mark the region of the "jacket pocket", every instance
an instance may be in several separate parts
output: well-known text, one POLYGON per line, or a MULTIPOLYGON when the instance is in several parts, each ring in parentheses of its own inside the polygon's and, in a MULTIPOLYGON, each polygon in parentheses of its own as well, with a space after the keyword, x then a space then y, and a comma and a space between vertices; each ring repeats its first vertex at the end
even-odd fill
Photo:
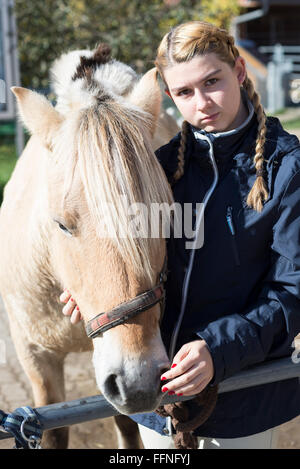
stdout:
POLYGON ((227 208, 226 217, 227 224, 230 231, 230 235, 234 258, 237 266, 240 266, 240 259, 236 238, 236 234, 232 213, 232 206, 228 206, 227 208))

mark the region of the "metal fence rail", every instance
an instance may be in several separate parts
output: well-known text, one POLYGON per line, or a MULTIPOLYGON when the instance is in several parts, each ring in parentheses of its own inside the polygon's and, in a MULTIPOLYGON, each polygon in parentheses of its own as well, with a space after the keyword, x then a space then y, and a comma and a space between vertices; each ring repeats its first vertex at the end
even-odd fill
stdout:
POLYGON ((269 57, 268 67, 267 88, 268 91, 267 104, 268 111, 271 113, 283 108, 291 103, 297 104, 299 101, 293 99, 294 94, 291 89, 292 83, 300 78, 300 45, 288 46, 284 46, 281 44, 276 44, 273 46, 260 46, 258 49, 260 53, 267 54, 269 57))
MULTIPOLYGON (((41 407, 35 409, 37 413, 43 431, 56 428, 63 427, 85 422, 114 416, 118 415, 118 411, 111 406, 103 396, 97 395, 70 401, 53 404, 41 407)), ((219 388, 219 393, 222 393, 288 379, 298 377, 300 377, 300 359, 292 361, 290 357, 269 361, 242 371, 220 383, 219 388)), ((165 396, 162 402, 164 404, 188 400, 193 397, 184 397, 165 396)), ((0 432, 0 440, 12 437, 9 433, 0 432)))

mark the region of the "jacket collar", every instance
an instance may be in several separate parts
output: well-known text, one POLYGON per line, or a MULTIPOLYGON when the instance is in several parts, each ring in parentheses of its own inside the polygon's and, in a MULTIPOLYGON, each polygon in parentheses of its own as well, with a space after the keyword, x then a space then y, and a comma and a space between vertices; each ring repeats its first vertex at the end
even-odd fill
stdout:
POLYGON ((208 136, 213 145, 214 155, 218 162, 225 163, 228 159, 232 158, 237 150, 242 147, 246 143, 248 147, 250 142, 252 146, 253 141, 256 137, 256 133, 257 121, 253 106, 250 100, 246 98, 245 93, 243 93, 242 97, 248 109, 248 115, 245 121, 237 128, 229 131, 221 132, 205 132, 205 131, 192 126, 190 126, 192 134, 196 142, 192 157, 202 160, 206 158, 202 151, 208 149, 208 143, 201 139, 202 135, 208 136), (244 138, 247 133, 247 139, 244 138))

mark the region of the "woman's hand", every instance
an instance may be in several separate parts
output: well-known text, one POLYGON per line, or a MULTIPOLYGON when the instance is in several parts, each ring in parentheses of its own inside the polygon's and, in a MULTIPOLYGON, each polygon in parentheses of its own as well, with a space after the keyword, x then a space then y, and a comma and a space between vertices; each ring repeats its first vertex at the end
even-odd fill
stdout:
POLYGON ((70 292, 69 292, 66 288, 60 296, 60 301, 66 305, 62 308, 62 313, 66 316, 71 316, 70 320, 72 324, 75 324, 84 318, 82 318, 79 308, 73 297, 72 297, 70 292))
POLYGON ((214 372, 214 367, 212 358, 205 341, 203 340, 196 340, 183 345, 175 356, 170 370, 164 373, 161 377, 162 382, 165 380, 170 380, 167 384, 162 386, 162 392, 168 392, 168 394, 186 395, 187 396, 195 395, 201 392, 213 378, 214 372))

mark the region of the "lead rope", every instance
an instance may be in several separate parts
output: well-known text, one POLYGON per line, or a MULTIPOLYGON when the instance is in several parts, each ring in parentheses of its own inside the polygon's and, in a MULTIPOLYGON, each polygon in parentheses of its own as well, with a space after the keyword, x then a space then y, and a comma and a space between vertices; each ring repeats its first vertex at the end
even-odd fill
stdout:
MULTIPOLYGON (((193 399, 202 409, 199 414, 189 420, 189 410, 184 402, 178 402, 160 407, 156 411, 157 414, 167 418, 167 424, 171 421, 176 433, 174 439, 175 449, 197 449, 198 445, 197 438, 192 432, 204 423, 208 419, 215 407, 217 400, 218 390, 218 386, 207 386, 207 387, 193 399)), ((182 294, 182 300, 179 318, 172 335, 169 355, 171 362, 174 356, 177 339, 185 310, 189 285, 194 261, 195 251, 195 246, 198 246, 198 240, 201 224, 206 206, 218 182, 219 177, 218 170, 214 157, 212 144, 208 136, 199 133, 198 137, 206 141, 209 146, 209 156, 211 160, 214 172, 214 180, 210 188, 205 195, 198 218, 196 218, 196 234, 194 240, 194 246, 191 252, 188 266, 183 283, 182 294)), ((170 428, 169 435, 172 436, 172 428, 170 428)))
POLYGON ((15 448, 20 449, 41 449, 42 428, 36 413, 29 405, 15 409, 12 413, 8 414, 1 410, 0 411, 0 425, 6 432, 11 434, 15 439, 15 448))
POLYGON ((174 444, 176 449, 198 449, 198 442, 197 438, 193 433, 194 430, 204 424, 207 419, 209 418, 215 407, 217 400, 218 390, 218 386, 208 386, 200 393, 194 397, 193 401, 202 407, 200 413, 189 419, 189 410, 186 405, 186 402, 179 401, 172 404, 167 404, 158 408, 155 412, 159 415, 168 419, 170 419, 176 433, 174 437, 174 444))

